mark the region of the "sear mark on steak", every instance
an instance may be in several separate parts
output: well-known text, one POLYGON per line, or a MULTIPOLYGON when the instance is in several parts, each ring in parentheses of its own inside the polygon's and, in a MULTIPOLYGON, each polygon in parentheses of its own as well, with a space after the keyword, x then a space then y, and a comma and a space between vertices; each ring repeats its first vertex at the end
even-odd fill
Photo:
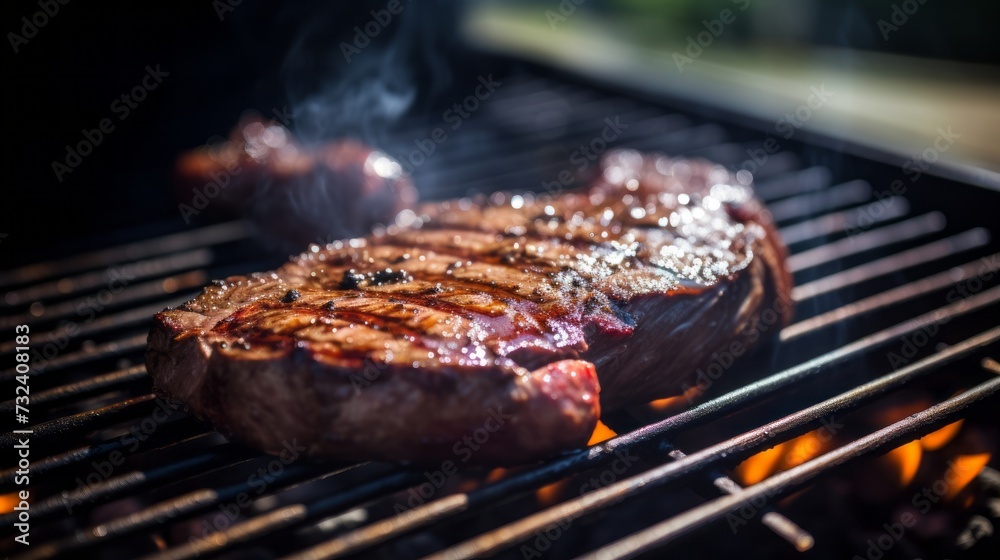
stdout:
POLYGON ((716 352, 759 345, 761 321, 784 323, 790 319, 790 277, 785 268, 785 253, 764 207, 726 169, 710 163, 621 151, 604 158, 601 176, 585 191, 550 196, 520 195, 503 207, 478 205, 467 199, 417 206, 410 224, 390 228, 382 235, 315 245, 276 271, 231 278, 208 287, 193 301, 158 314, 148 342, 147 365, 159 391, 182 401, 230 437, 272 453, 292 438, 308 447, 308 454, 354 460, 438 461, 454 456, 453 445, 495 417, 510 418, 475 452, 474 463, 517 464, 586 444, 602 410, 683 393, 716 352))

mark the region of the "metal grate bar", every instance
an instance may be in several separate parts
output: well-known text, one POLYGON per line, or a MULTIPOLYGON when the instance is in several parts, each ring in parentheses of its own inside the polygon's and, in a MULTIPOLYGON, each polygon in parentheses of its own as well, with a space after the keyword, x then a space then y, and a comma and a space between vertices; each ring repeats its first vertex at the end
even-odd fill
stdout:
POLYGON ((210 538, 188 543, 178 547, 145 557, 150 560, 175 560, 192 559, 207 554, 215 553, 227 547, 249 541, 315 517, 352 507, 382 495, 401 490, 413 485, 424 479, 422 474, 404 471, 385 476, 368 483, 359 485, 336 495, 324 499, 309 506, 301 504, 286 506, 230 527, 214 535, 210 538))
POLYGON ((915 440, 954 420, 959 413, 975 403, 1000 391, 1000 377, 988 381, 945 401, 791 469, 775 475, 736 494, 714 500, 581 557, 588 560, 602 560, 632 558, 639 553, 664 544, 696 528, 718 519, 746 503, 759 498, 772 499, 802 487, 822 473, 856 459, 892 448, 902 442, 915 440))
POLYGON ((101 271, 88 273, 7 292, 4 299, 9 306, 21 305, 46 299, 73 295, 99 289, 106 286, 111 282, 126 283, 138 280, 157 277, 210 264, 213 257, 212 251, 207 249, 198 249, 152 259, 124 264, 101 271))
POLYGON ((208 280, 206 273, 201 270, 196 270, 163 279, 157 279, 129 286, 116 293, 109 292, 105 302, 100 299, 100 294, 85 296, 32 310, 25 314, 0 318, 0 328, 12 328, 16 325, 44 320, 52 320, 70 318, 84 323, 90 315, 96 316, 97 312, 106 308, 119 307, 149 299, 169 296, 180 290, 187 290, 204 285, 208 280))
POLYGON ((941 231, 945 228, 946 222, 944 215, 939 212, 932 212, 890 225, 868 231, 789 256, 788 267, 794 274, 805 269, 831 263, 836 260, 875 249, 911 240, 941 231))
MULTIPOLYGON (((353 554, 376 545, 389 539, 397 537, 469 509, 473 505, 484 505, 469 494, 459 493, 444 497, 417 508, 399 513, 394 516, 350 532, 337 538, 285 557, 283 560, 319 560, 353 554)), ((773 514, 763 519, 764 524, 801 550, 810 536, 789 520, 778 514, 773 514)), ((730 486, 716 484, 722 491, 731 493, 737 484, 727 477, 721 477, 729 481, 730 486)), ((683 459, 683 451, 673 450, 670 456, 683 459)), ((803 549, 811 548, 811 544, 803 549)))
MULTIPOLYGON (((542 186, 530 182, 540 176, 543 180, 556 180, 560 172, 573 169, 568 157, 562 161, 537 163, 529 168, 519 167, 514 165, 498 168, 495 172, 484 174, 481 165, 475 170, 475 174, 465 177, 455 174, 440 172, 426 178, 444 184, 460 184, 464 189, 472 191, 481 191, 510 190, 512 185, 523 185, 528 188, 537 188, 542 186)), ((683 129, 663 134, 662 130, 657 133, 662 135, 656 138, 656 144, 662 150, 671 146, 683 146, 687 148, 708 146, 718 142, 719 138, 708 133, 714 131, 714 125, 704 125, 688 129, 683 129)), ((623 139, 620 145, 622 147, 636 143, 635 139, 623 139)), ((524 157, 515 159, 514 163, 523 163, 524 157)))
MULTIPOLYGON (((72 436, 110 426, 122 421, 147 415, 157 408, 155 401, 157 396, 153 394, 147 394, 130 398, 92 410, 70 415, 33 425, 29 428, 32 432, 32 439, 41 445, 45 445, 50 438, 72 436)), ((17 434, 8 432, 0 435, 0 445, 7 446, 16 444, 17 434)))
MULTIPOLYGON (((112 440, 71 450, 63 453, 32 462, 31 468, 33 473, 41 475, 72 466, 126 447, 126 438, 119 437, 112 440)), ((153 445, 157 443, 163 443, 161 449, 202 437, 210 436, 214 434, 205 430, 204 426, 192 417, 183 417, 177 420, 167 422, 160 427, 141 444, 153 445)), ((9 491, 14 487, 15 469, 11 468, 0 472, 0 490, 9 491)))
POLYGON ((781 238, 788 246, 844 232, 860 226, 861 217, 866 217, 870 222, 867 227, 908 215, 910 209, 908 200, 901 197, 894 197, 873 202, 846 210, 838 211, 805 221, 790 225, 780 229, 781 238))
MULTIPOLYGON (((44 545, 27 558, 38 559, 64 555, 69 552, 98 545, 151 529, 163 523, 165 519, 176 520, 190 517, 207 510, 218 504, 232 500, 248 489, 247 483, 243 482, 225 486, 217 490, 209 489, 197 490, 154 505, 137 512, 77 531, 75 534, 44 545)), ((325 465, 305 464, 291 464, 277 474, 271 474, 268 488, 272 490, 260 496, 261 498, 283 492, 302 484, 325 479, 362 466, 362 464, 331 471, 325 465)))
POLYGON ((668 131, 664 134, 662 130, 657 134, 652 134, 644 138, 629 140, 628 145, 644 149, 651 148, 661 152, 675 147, 678 151, 685 150, 693 150, 710 146, 724 141, 727 136, 725 129, 715 124, 702 124, 686 129, 668 131))
POLYGON ((767 165, 758 169, 754 174, 755 179, 763 181, 775 176, 779 176, 793 171, 800 168, 802 164, 801 158, 796 154, 790 151, 781 151, 770 156, 767 165))
MULTIPOLYGON (((788 542, 799 552, 805 552, 813 548, 815 541, 814 537, 788 518, 770 508, 763 508, 760 522, 776 534, 788 542)), ((727 494, 737 494, 744 489, 727 477, 720 477, 717 481, 725 481, 717 485, 727 494)))
POLYGON ((341 556, 361 551, 389 539, 399 536, 466 510, 470 508, 469 495, 464 493, 457 493, 435 500, 416 509, 408 510, 351 532, 335 539, 320 544, 295 554, 287 556, 283 560, 316 560, 341 556))
MULTIPOLYGON (((516 165, 524 162, 524 154, 529 150, 551 148, 552 140, 544 136, 545 129, 538 128, 530 135, 520 139, 516 146, 504 153, 490 155, 485 159, 476 157, 468 153, 459 153, 451 157, 459 161, 449 162, 447 157, 441 157, 441 163, 448 163, 438 168, 437 177, 454 180, 459 178, 483 176, 484 166, 508 169, 510 165, 516 165)), ((591 119, 581 118, 570 125, 576 125, 576 129, 567 134, 580 138, 582 142, 588 141, 595 132, 599 133, 604 125, 603 118, 612 117, 617 113, 624 123, 634 123, 647 122, 655 119, 662 123, 673 125, 670 129, 681 127, 690 128, 688 119, 680 116, 663 115, 662 111, 634 107, 624 108, 620 111, 608 111, 612 114, 597 115, 591 119)), ((642 127, 651 133, 661 132, 664 130, 651 127, 642 127)), ((563 143, 575 147, 574 139, 567 138, 563 143)), ((635 129, 630 125, 627 133, 635 134, 635 129)), ((561 128, 558 125, 549 129, 561 128)), ((483 146, 490 145, 484 142, 483 146)))
MULTIPOLYGON (((113 329, 133 326, 149 322, 152 316, 166 307, 176 306, 191 298, 191 293, 178 297, 114 314, 105 315, 88 322, 81 324, 63 325, 53 330, 31 335, 32 344, 39 345, 57 341, 61 342, 94 335, 113 329)), ((13 340, 0 343, 0 354, 10 353, 14 351, 16 344, 13 340)))
POLYGON ((812 317, 786 327, 780 332, 780 341, 786 342, 815 331, 876 310, 932 293, 936 291, 983 273, 994 273, 1000 269, 1000 252, 937 274, 914 281, 812 317))
POLYGON ((832 274, 828 276, 794 287, 792 291, 792 299, 798 302, 902 270, 935 261, 958 253, 985 246, 989 243, 990 237, 988 230, 981 228, 975 228, 952 236, 832 274))
MULTIPOLYGON (((141 333, 121 339, 109 342, 54 358, 46 363, 33 366, 32 373, 33 378, 66 368, 80 365, 105 358, 113 357, 128 353, 146 349, 147 333, 141 333)), ((0 381, 11 381, 17 373, 13 368, 0 373, 0 381)))
POLYGON ((142 529, 152 529, 156 526, 164 524, 166 520, 173 520, 186 513, 199 511, 211 505, 217 497, 216 491, 202 490, 184 495, 182 501, 173 501, 167 506, 155 505, 132 514, 125 518, 98 525, 75 532, 72 536, 54 541, 44 542, 34 546, 28 553, 18 557, 18 560, 39 560, 67 555, 87 546, 110 541, 121 536, 126 536, 142 529))
MULTIPOLYGON (((436 560, 457 560, 490 554, 524 539, 536 531, 564 520, 575 519, 648 489, 703 470, 725 458, 737 457, 760 450, 772 444, 775 437, 783 434, 792 437, 817 420, 835 413, 851 409, 946 364, 1000 339, 1000 327, 997 327, 889 374, 802 410, 689 455, 683 459, 662 465, 638 475, 621 480, 481 535, 426 558, 436 560)), ((741 503, 743 494, 716 499, 713 503, 723 501, 741 503)), ((989 394, 1000 388, 1000 379, 991 382, 989 394)))
MULTIPOLYGON (((815 542, 814 537, 782 514, 770 507, 762 509, 761 523, 777 535, 793 545, 797 551, 802 552, 811 549, 815 542)), ((719 474, 713 477, 713 485, 725 494, 737 494, 743 491, 743 487, 728 476, 719 474)), ((678 449, 675 449, 668 454, 673 460, 680 460, 686 458, 687 454, 678 449)))
MULTIPOLYGON (((63 402, 75 400, 100 392, 127 386, 141 380, 149 380, 144 364, 93 377, 89 377, 84 380, 64 385, 51 389, 32 394, 30 403, 36 407, 51 407, 63 402)), ((13 413, 15 408, 15 400, 11 399, 0 404, 0 414, 13 413)))
MULTIPOLYGON (((551 108, 535 108, 517 103, 518 111, 525 115, 509 114, 504 116, 508 124, 504 132, 514 132, 515 138, 505 138, 503 151, 498 153, 491 139, 498 135, 497 127, 481 126, 474 120, 470 122, 470 130, 462 134, 467 148, 452 152, 446 151, 434 156, 436 163, 433 176, 443 178, 474 178, 489 174, 491 170, 502 169, 507 154, 514 154, 522 159, 531 154, 555 153, 562 148, 567 154, 579 144, 585 144, 600 134, 607 118, 615 118, 629 127, 621 139, 650 137, 668 130, 691 126, 690 118, 646 107, 624 98, 610 99, 604 98, 571 106, 567 103, 550 103, 551 108), (573 113, 573 119, 537 119, 538 111, 573 113), (588 104, 600 109, 584 116, 578 111, 581 107, 586 108, 588 104)), ((426 125, 413 129, 411 138, 426 135, 430 127, 426 125)), ((412 145, 406 143, 388 147, 390 152, 412 150, 412 145)), ((505 163, 512 163, 514 159, 507 159, 505 163)))
MULTIPOLYGON (((134 471, 113 477, 96 484, 84 486, 44 499, 32 504, 32 518, 39 521, 53 518, 64 512, 72 513, 77 507, 85 507, 106 502, 114 498, 122 497, 157 484, 165 484, 169 481, 176 481, 246 462, 257 456, 256 453, 232 444, 225 444, 195 455, 179 458, 162 466, 143 471, 134 471)), ((10 526, 15 518, 14 514, 4 514, 0 519, 6 528, 10 526)))
POLYGON ((826 188, 818 192, 802 194, 772 203, 768 207, 773 218, 779 224, 813 216, 819 213, 860 203, 867 202, 871 196, 871 187, 867 181, 861 180, 855 180, 826 188))
POLYGON ((827 168, 822 166, 814 166, 777 176, 767 180, 756 183, 754 189, 760 200, 771 201, 808 192, 821 190, 829 185, 832 179, 831 171, 827 168))
POLYGON ((229 222, 188 231, 107 248, 62 259, 28 265, 0 273, 0 287, 22 283, 33 282, 95 268, 106 267, 125 261, 132 261, 148 257, 230 242, 246 238, 249 230, 242 222, 229 222))

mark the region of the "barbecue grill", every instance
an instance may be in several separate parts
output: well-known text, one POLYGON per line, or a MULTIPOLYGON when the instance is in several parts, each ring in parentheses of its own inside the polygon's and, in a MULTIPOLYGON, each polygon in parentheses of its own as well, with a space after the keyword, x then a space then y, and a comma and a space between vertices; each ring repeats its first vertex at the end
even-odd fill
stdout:
MULTIPOLYGON (((5 299, 0 325, 6 334, 22 323, 31 327, 30 421, 3 435, 5 456, 21 436, 31 438, 30 548, 13 543, 17 511, 2 514, 6 553, 18 558, 145 556, 149 558, 325 558, 356 555, 458 559, 493 554, 511 558, 562 557, 604 558, 722 556, 839 558, 866 555, 866 540, 817 515, 795 516, 801 505, 783 498, 870 464, 873 458, 963 418, 995 435, 998 425, 983 404, 996 406, 1000 380, 1000 326, 998 322, 1000 247, 992 235, 993 217, 970 209, 997 207, 998 185, 959 169, 934 168, 899 194, 888 189, 903 174, 890 156, 801 132, 753 169, 759 194, 769 205, 791 250, 795 280, 795 323, 775 334, 775 345, 704 383, 705 394, 678 412, 639 406, 604 418, 617 436, 539 464, 504 470, 466 468, 453 475, 432 468, 374 463, 351 465, 303 459, 290 441, 287 455, 265 456, 224 439, 193 417, 156 399, 142 361, 149 319, 154 312, 185 300, 212 278, 270 268, 282 259, 260 250, 247 225, 239 221, 163 226, 161 236, 139 239, 123 231, 124 244, 92 244, 89 250, 0 272, 5 299), (788 470, 741 487, 733 470, 742 460, 834 421, 849 426, 857 415, 920 388, 935 396, 935 402, 900 420, 870 428, 788 470), (733 533, 726 516, 750 508, 746 526, 733 533)), ((412 170, 428 197, 484 196, 499 190, 544 190, 578 165, 569 159, 577 149, 635 148, 710 159, 739 170, 766 137, 762 124, 613 87, 530 64, 508 61, 502 87, 462 124, 462 129, 412 170), (612 139, 595 143, 611 118, 629 125, 612 139)), ((384 149, 405 163, 414 143, 440 124, 431 117, 410 117, 389 134, 384 149)), ((997 538, 984 538, 965 548, 942 548, 940 553, 984 557, 1000 550, 997 538)), ((14 493, 17 467, 4 459, 0 493, 14 493)), ((17 372, 11 366, 0 373, 5 397, 14 395, 17 372)), ((987 466, 973 483, 986 496, 994 470, 987 466)), ((11 333, 0 348, 9 366, 16 346, 11 333)), ((0 403, 4 416, 15 415, 15 400, 0 403)))

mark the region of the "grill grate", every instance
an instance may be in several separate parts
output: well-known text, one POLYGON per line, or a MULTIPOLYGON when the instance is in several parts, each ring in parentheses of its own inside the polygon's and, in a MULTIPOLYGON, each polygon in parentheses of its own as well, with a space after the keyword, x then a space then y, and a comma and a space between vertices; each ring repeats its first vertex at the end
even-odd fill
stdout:
MULTIPOLYGON (((875 183, 893 170, 807 145, 788 143, 791 149, 773 154, 757 174, 759 195, 767 201, 794 256, 796 322, 782 331, 775 351, 746 367, 760 370, 760 380, 741 386, 712 388, 704 403, 647 424, 625 417, 626 432, 600 444, 533 466, 496 473, 463 472, 462 482, 397 515, 391 509, 404 493, 428 481, 423 471, 376 463, 349 466, 300 459, 273 471, 259 494, 249 475, 267 470, 276 460, 226 442, 183 411, 169 411, 154 396, 142 362, 147 318, 156 310, 182 301, 212 277, 273 267, 274 262, 260 262, 243 223, 225 223, 0 272, 0 288, 7 290, 0 328, 28 323, 41 354, 32 367, 32 547, 18 557, 45 558, 69 553, 114 557, 120 546, 139 546, 153 558, 176 559, 238 554, 257 545, 269 556, 304 559, 372 552, 389 558, 401 555, 453 559, 507 552, 545 529, 598 513, 632 508, 637 497, 676 489, 678 481, 709 481, 723 494, 662 519, 617 528, 618 533, 564 551, 593 558, 626 558, 662 546, 729 513, 754 498, 792 493, 843 464, 915 439, 968 413, 968 407, 1000 390, 1000 380, 975 365, 1000 338, 992 313, 1000 302, 1000 285, 989 281, 1000 268, 1000 254, 985 225, 920 194, 944 186, 994 195, 925 175, 926 188, 873 201, 875 183), (824 417, 857 408, 944 371, 956 371, 962 394, 744 489, 725 474, 739 460, 806 432, 824 417), (512 514, 503 504, 523 503, 542 487, 609 467, 623 452, 641 457, 644 465, 611 483, 549 506, 531 506, 512 514), (681 451, 675 443, 693 428, 727 424, 733 413, 756 409, 758 422, 712 444, 681 451), (896 370, 880 355, 914 333, 941 331, 940 341, 896 370), (204 537, 191 524, 235 507, 237 516, 204 537), (92 314, 79 312, 116 278, 124 285, 92 314), (829 379, 849 365, 860 372, 833 384, 829 379), (965 283, 970 289, 955 299, 948 290, 965 283), (759 403, 785 403, 761 414, 759 403)), ((447 142, 414 173, 419 185, 443 186, 428 194, 441 197, 541 186, 574 167, 570 153, 599 134, 607 117, 630 124, 615 145, 708 157, 736 168, 761 133, 713 122, 589 86, 525 73, 501 90, 463 127, 461 141, 447 142)), ((759 520, 799 549, 809 548, 811 535, 771 507, 759 520)), ((400 127, 397 156, 436 124, 414 119, 400 127)), ((0 493, 13 492, 16 467, 0 470, 0 493)), ((0 371, 0 383, 13 395, 14 369, 0 371)), ((15 345, 1 341, 0 355, 10 357, 15 345)), ((13 513, 2 515, 4 532, 12 529, 13 513)), ((0 402, 1 412, 11 415, 15 402, 0 402)), ((4 434, 2 445, 13 444, 14 434, 4 434)))

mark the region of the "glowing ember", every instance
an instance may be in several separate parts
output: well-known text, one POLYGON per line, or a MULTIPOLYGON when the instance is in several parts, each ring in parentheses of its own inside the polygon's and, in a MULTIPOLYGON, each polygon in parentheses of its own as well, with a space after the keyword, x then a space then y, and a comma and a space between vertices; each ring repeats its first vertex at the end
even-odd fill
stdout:
POLYGON ((825 449, 825 443, 829 441, 829 437, 824 437, 818 430, 803 435, 791 441, 791 447, 786 453, 779 467, 781 471, 795 467, 820 455, 825 449))
POLYGON ((15 507, 18 503, 18 495, 15 491, 14 493, 0 495, 0 514, 5 514, 13 512, 15 507))
POLYGON ((991 455, 990 452, 970 455, 959 455, 950 464, 949 469, 945 474, 945 482, 949 485, 946 498, 950 500, 954 498, 973 480, 977 477, 990 460, 991 455))
POLYGON ((587 445, 592 446, 612 438, 618 434, 599 420, 594 430, 587 445))
POLYGON ((954 439, 961 429, 964 420, 959 420, 925 436, 919 440, 920 444, 925 451, 934 451, 941 448, 954 439))
POLYGON ((651 401, 648 405, 654 412, 661 413, 676 413, 684 410, 703 395, 703 390, 697 385, 687 388, 683 394, 651 401))
POLYGON ((536 491, 536 498, 539 504, 544 507, 553 505, 558 502, 561 497, 565 495, 565 489, 568 484, 569 480, 562 480, 543 487, 536 491))
POLYGON ((923 451, 920 441, 913 441, 896 448, 889 452, 886 456, 899 470, 899 479, 902 486, 910 484, 915 476, 919 468, 923 451))
POLYGON ((736 468, 736 473, 746 485, 756 484, 774 474, 790 469, 815 458, 831 447, 831 437, 820 429, 802 435, 749 458, 736 468))
POLYGON ((747 459, 736 468, 736 473, 745 485, 751 485, 759 483, 774 473, 779 461, 783 456, 790 443, 786 442, 775 447, 755 455, 747 459))
POLYGON ((673 409, 677 407, 680 401, 684 401, 684 397, 682 395, 660 399, 655 400, 649 403, 649 406, 656 411, 664 411, 673 409))
POLYGON ((497 481, 504 477, 509 470, 502 468, 496 468, 491 470, 486 479, 486 483, 492 483, 497 481))

